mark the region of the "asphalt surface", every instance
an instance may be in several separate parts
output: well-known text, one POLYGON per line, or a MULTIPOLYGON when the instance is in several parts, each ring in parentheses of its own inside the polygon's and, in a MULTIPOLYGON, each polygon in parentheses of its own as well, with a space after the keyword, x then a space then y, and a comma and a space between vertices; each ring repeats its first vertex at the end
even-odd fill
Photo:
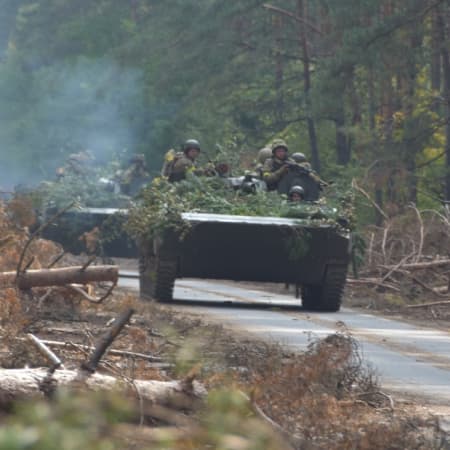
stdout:
MULTIPOLYGON (((401 321, 388 319, 346 308, 337 313, 313 313, 302 310, 300 301, 289 295, 275 294, 261 290, 245 288, 236 283, 183 279, 176 281, 173 306, 187 311, 206 316, 211 320, 246 331, 273 342, 278 342, 295 350, 304 350, 313 339, 324 337, 337 331, 347 330, 358 340, 364 360, 374 368, 384 389, 429 399, 450 407, 450 332, 438 331, 431 328, 421 328, 401 321)), ((138 291, 138 280, 131 278, 121 278, 119 285, 138 291)))

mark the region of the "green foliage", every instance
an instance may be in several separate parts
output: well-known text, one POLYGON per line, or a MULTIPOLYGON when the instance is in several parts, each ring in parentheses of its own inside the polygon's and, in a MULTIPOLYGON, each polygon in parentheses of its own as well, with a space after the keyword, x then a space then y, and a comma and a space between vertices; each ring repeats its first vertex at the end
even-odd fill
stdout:
MULTIPOLYGON (((284 217, 294 219, 299 224, 311 227, 322 225, 326 223, 339 229, 347 229, 352 226, 352 219, 347 197, 336 192, 325 197, 316 203, 303 202, 298 204, 290 202, 284 197, 275 192, 258 191, 254 194, 247 194, 240 190, 235 190, 228 186, 225 179, 190 176, 185 180, 177 183, 169 183, 161 178, 155 179, 151 185, 144 190, 138 203, 131 209, 126 227, 132 236, 138 239, 153 239, 167 229, 176 229, 182 237, 189 229, 189 224, 182 220, 181 213, 188 212, 250 216, 284 217)), ((299 250, 299 244, 293 247, 299 250)))
POLYGON ((85 155, 86 159, 73 161, 69 158, 67 163, 56 171, 58 175, 54 175, 54 181, 43 181, 34 189, 24 189, 32 197, 34 208, 44 215, 48 209, 60 210, 73 203, 78 207, 107 208, 127 208, 132 201, 131 197, 122 193, 120 186, 123 181, 123 171, 120 167, 119 159, 112 159, 106 166, 100 166, 92 159, 85 155))
POLYGON ((204 448, 213 448, 219 450, 224 450, 236 448, 241 448, 247 450, 279 450, 287 447, 275 435, 271 427, 263 422, 256 415, 249 400, 239 390, 223 389, 210 392, 207 407, 202 417, 203 430, 192 442, 204 448))
POLYGON ((297 229, 295 234, 287 239, 285 244, 289 259, 292 261, 300 260, 302 258, 306 255, 310 247, 310 243, 311 237, 310 233, 306 230, 302 229, 297 229))
POLYGON ((124 399, 104 394, 92 394, 85 396, 78 393, 76 397, 68 393, 61 393, 53 402, 41 401, 28 402, 18 405, 15 412, 0 428, 0 450, 73 450, 82 448, 86 450, 111 450, 123 448, 123 444, 111 438, 109 432, 112 426, 130 416, 130 410, 124 399))

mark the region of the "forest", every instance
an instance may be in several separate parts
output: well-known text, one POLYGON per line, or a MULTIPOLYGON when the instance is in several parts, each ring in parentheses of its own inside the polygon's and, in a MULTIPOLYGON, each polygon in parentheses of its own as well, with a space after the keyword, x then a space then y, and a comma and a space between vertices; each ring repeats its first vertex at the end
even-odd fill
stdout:
POLYGON ((56 169, 70 153, 88 149, 102 162, 133 153, 144 153, 153 175, 159 171, 166 150, 178 147, 187 138, 199 139, 208 159, 220 152, 236 155, 242 167, 252 163, 258 150, 274 138, 285 138, 292 152, 301 150, 324 179, 350 183, 355 178, 378 206, 366 219, 375 223, 381 220, 380 211, 390 217, 401 214, 411 202, 421 207, 438 208, 450 199, 450 6, 448 0, 323 0, 314 2, 306 0, 237 0, 230 2, 211 0, 97 0, 3 0, 0 15, 0 144, 1 190, 10 190, 14 185, 52 178, 56 169))
MULTIPOLYGON (((450 449, 449 365, 450 287, 450 0, 0 0, 0 414, 0 450, 121 449, 344 449, 450 449), (158 247, 164 231, 177 232, 182 241, 194 229, 183 216, 186 211, 202 215, 259 216, 280 228, 280 246, 296 279, 237 278, 203 285, 213 265, 213 250, 224 259, 226 245, 206 247, 206 268, 197 286, 180 274, 180 258, 171 261, 158 247), (179 150, 188 138, 201 142, 200 166, 230 164, 233 177, 254 169, 259 151, 277 139, 286 141, 290 153, 303 152, 313 171, 318 196, 311 201, 304 196, 297 205, 284 193, 236 189, 225 179, 194 173, 174 184, 159 176, 169 149, 179 150), (44 232, 71 224, 81 208, 121 210, 102 224, 70 235, 71 248, 44 232), (127 193, 111 174, 123 174, 132 159, 146 162, 145 189, 127 193), (133 257, 109 255, 106 247, 127 232, 133 257), (197 294, 220 304, 219 310, 237 321, 233 324, 202 310, 197 294), (89 170, 64 174, 73 155, 88 155, 89 170), (342 255, 331 254, 322 271, 316 263, 337 241, 342 255), (315 308, 316 297, 336 300, 330 308, 315 308), (310 267, 319 275, 311 281, 298 277, 310 267), (313 232, 324 228, 327 238, 313 240, 313 232), (305 344, 290 343, 291 336, 306 338, 305 344), (278 298, 293 300, 283 307, 278 298), (241 301, 243 308, 227 313, 241 301), (158 276, 164 293, 157 292, 158 276), (342 295, 345 308, 338 314, 342 295), (330 241, 330 232, 341 240, 330 241)), ((252 267, 242 255, 257 255, 274 273, 272 234, 246 252, 232 233, 233 262, 252 267)), ((223 233, 212 234, 210 242, 225 241, 223 233)), ((196 252, 189 267, 199 265, 201 252, 196 252)))

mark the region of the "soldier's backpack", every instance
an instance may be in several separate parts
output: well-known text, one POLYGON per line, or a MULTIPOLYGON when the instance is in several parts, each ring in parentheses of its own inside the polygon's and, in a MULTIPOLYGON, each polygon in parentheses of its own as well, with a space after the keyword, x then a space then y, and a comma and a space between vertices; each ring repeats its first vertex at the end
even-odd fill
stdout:
POLYGON ((173 172, 173 168, 175 164, 180 158, 184 156, 183 152, 175 152, 175 150, 174 149, 170 149, 165 154, 163 166, 161 171, 161 175, 164 177, 170 178, 173 172))

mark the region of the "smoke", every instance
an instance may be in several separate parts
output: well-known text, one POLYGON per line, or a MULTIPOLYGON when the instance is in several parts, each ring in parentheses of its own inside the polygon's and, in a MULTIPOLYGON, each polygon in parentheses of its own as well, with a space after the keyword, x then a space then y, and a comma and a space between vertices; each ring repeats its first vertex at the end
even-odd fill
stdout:
POLYGON ((138 69, 120 67, 115 61, 107 58, 93 59, 81 57, 74 61, 57 63, 28 72, 19 64, 11 60, 0 65, 0 190, 22 183, 29 184, 45 179, 53 179, 57 167, 62 166, 69 154, 89 150, 95 157, 95 162, 101 165, 120 155, 134 153, 142 140, 142 132, 146 127, 146 119, 142 77, 138 69))
POLYGON ((19 0, 2 0, 0 10, 0 61, 6 56, 9 40, 10 34, 14 28, 15 24, 15 18, 17 11, 19 7, 19 0))

